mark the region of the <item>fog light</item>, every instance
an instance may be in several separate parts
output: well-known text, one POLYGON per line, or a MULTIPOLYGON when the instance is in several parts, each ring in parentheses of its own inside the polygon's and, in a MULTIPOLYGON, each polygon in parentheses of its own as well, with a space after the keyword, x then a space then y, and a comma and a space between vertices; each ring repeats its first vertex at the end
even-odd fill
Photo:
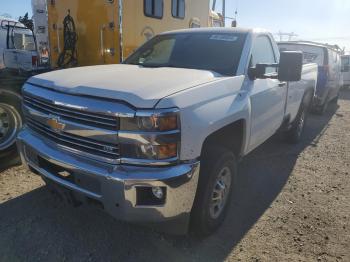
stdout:
POLYGON ((160 187, 152 187, 152 192, 155 197, 159 199, 162 199, 164 197, 164 193, 162 188, 160 187))

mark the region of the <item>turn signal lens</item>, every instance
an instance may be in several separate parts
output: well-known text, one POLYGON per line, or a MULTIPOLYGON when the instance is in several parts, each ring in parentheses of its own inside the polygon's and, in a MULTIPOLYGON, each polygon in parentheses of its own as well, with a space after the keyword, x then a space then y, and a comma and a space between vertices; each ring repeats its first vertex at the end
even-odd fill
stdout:
POLYGON ((173 158, 177 156, 177 144, 175 143, 170 143, 172 144, 162 145, 157 146, 158 148, 158 159, 164 159, 173 158))
POLYGON ((163 117, 159 117, 157 120, 157 125, 159 130, 162 131, 174 130, 178 128, 177 120, 177 116, 172 115, 172 116, 163 117))
POLYGON ((160 145, 144 144, 139 145, 135 144, 121 144, 120 147, 121 152, 124 158, 140 159, 153 160, 164 160, 174 158, 176 158, 178 153, 178 148, 177 143, 171 143, 169 144, 160 145))

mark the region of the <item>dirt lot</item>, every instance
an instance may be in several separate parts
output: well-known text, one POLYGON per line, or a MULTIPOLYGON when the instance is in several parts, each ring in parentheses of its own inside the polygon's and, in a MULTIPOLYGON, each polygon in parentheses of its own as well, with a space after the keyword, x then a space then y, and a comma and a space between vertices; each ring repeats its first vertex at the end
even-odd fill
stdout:
POLYGON ((240 167, 239 185, 228 217, 223 226, 216 234, 204 240, 200 240, 189 237, 175 237, 155 232, 149 229, 131 225, 116 221, 99 210, 83 207, 74 209, 58 201, 46 189, 38 177, 24 171, 22 167, 14 167, 6 169, 5 165, 9 164, 11 157, 1 158, 2 167, 0 171, 0 261, 166 261, 346 261, 350 261, 350 92, 343 92, 338 106, 334 106, 325 116, 310 116, 304 139, 301 144, 296 146, 285 144, 277 138, 273 138, 245 159, 240 167))

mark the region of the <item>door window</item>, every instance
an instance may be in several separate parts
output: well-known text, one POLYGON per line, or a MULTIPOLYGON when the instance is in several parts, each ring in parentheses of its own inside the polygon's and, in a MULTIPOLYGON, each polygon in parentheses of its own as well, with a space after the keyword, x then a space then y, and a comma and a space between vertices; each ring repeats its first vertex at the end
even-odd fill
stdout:
POLYGON ((183 19, 185 16, 185 0, 172 0, 172 15, 173 17, 183 19))
MULTIPOLYGON (((276 60, 274 52, 271 43, 270 39, 266 36, 261 36, 257 37, 253 46, 251 60, 251 66, 254 67, 258 64, 264 63, 265 64, 271 64, 276 63, 276 60)), ((266 71, 267 74, 277 72, 277 68, 267 68, 266 71)))
POLYGON ((161 19, 163 16, 163 0, 144 0, 144 12, 145 16, 161 19))

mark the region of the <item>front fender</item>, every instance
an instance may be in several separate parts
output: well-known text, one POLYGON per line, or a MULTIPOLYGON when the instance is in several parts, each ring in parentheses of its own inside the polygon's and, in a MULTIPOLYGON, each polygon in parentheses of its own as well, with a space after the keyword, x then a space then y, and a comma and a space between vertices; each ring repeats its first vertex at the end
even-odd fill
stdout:
MULTIPOLYGON (((198 158, 200 156, 203 144, 205 140, 209 135, 222 128, 238 120, 245 120, 249 118, 249 108, 247 102, 247 95, 244 95, 242 88, 245 76, 237 76, 233 77, 221 77, 216 81, 187 89, 181 92, 162 99, 158 104, 156 108, 163 108, 176 107, 180 108, 181 130, 181 143, 180 160, 189 160, 198 158)), ((245 133, 243 137, 248 137, 245 133)))

